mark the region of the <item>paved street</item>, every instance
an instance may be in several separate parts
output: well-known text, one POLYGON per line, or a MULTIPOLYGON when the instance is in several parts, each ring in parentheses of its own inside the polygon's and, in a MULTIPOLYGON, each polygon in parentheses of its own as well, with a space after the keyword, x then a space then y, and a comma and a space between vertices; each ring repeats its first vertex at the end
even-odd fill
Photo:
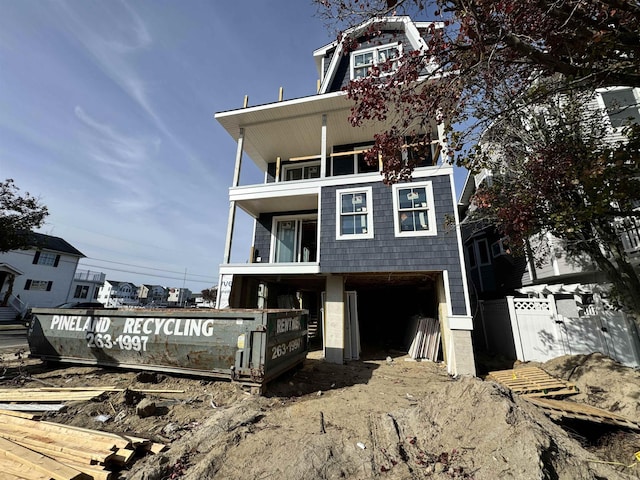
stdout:
POLYGON ((0 350, 3 350, 11 348, 24 347, 26 348, 28 346, 26 336, 26 329, 22 328, 12 329, 8 329, 4 325, 0 330, 0 350))

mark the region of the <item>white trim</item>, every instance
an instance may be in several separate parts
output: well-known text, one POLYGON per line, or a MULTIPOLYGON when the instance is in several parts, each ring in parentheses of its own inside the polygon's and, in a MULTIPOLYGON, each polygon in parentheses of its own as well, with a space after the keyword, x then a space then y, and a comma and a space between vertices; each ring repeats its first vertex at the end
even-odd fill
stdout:
MULTIPOLYGON (((443 281, 445 293, 445 298, 447 310, 447 317, 452 316, 452 307, 450 290, 449 281, 448 270, 442 270, 443 281)), ((464 279, 464 273, 463 276, 464 279)))
POLYGON ((302 263, 257 263, 251 264, 247 263, 237 264, 225 264, 219 266, 220 275, 226 274, 247 275, 259 274, 270 275, 303 274, 320 274, 320 264, 315 262, 302 263))
MULTIPOLYGON (((291 263, 297 264, 300 263, 317 263, 315 262, 300 262, 296 261, 292 262, 275 262, 275 255, 277 236, 277 232, 276 228, 278 223, 290 220, 296 222, 295 243, 295 256, 297 259, 300 255, 299 249, 301 240, 300 233, 297 227, 297 221, 308 220, 314 220, 318 221, 318 215, 315 213, 310 213, 306 214, 299 214, 291 215, 273 216, 272 219, 271 233, 270 252, 269 263, 273 263, 279 265, 291 263)), ((318 225, 316 228, 319 230, 318 225)), ((317 257, 317 251, 316 253, 316 259, 317 257)))
POLYGON ((373 216, 373 203, 372 186, 366 186, 357 188, 341 189, 336 190, 336 240, 374 239, 373 216), (366 233, 360 234, 341 234, 341 221, 343 213, 341 207, 342 206, 341 197, 344 194, 358 193, 359 192, 364 193, 366 198, 366 210, 359 214, 366 214, 367 225, 367 229, 366 233))
MULTIPOLYGON (((462 238, 458 211, 454 203, 453 210, 457 238, 459 258, 465 303, 466 313, 470 315, 471 310, 467 279, 462 238)), ((450 176, 450 186, 452 199, 456 199, 453 170, 452 167, 449 174, 450 176)))
POLYGON ((393 200, 394 233, 396 237, 412 237, 433 236, 437 236, 437 228, 432 181, 425 182, 394 184, 392 188, 393 200), (402 231, 399 219, 399 213, 398 190, 408 188, 424 188, 426 197, 426 205, 422 207, 426 208, 426 218, 424 224, 428 225, 428 229, 417 231, 402 231))
POLYGON ((452 330, 473 330, 473 317, 465 315, 448 315, 449 327, 452 330))
MULTIPOLYGON (((354 63, 355 56, 364 55, 368 53, 372 53, 372 60, 371 67, 376 67, 379 63, 383 63, 387 61, 386 59, 381 62, 378 57, 378 51, 383 50, 387 50, 393 48, 397 48, 397 57, 395 57, 396 62, 400 63, 403 52, 403 46, 401 42, 397 41, 382 45, 374 45, 376 46, 361 49, 351 52, 349 60, 349 66, 350 80, 355 80, 365 78, 370 75, 369 74, 359 77, 355 77, 354 72, 357 66, 354 63)), ((397 68, 396 68, 384 73, 381 72, 381 76, 391 75, 397 68)), ((369 64, 363 64, 364 67, 369 64)), ((357 68, 363 68, 361 66, 357 68)))
POLYGON ((281 178, 277 181, 286 182, 297 181, 295 180, 286 180, 286 173, 291 170, 303 168, 303 176, 304 174, 304 168, 307 167, 317 166, 319 168, 318 173, 318 177, 306 178, 302 177, 299 181, 306 180, 310 180, 316 178, 320 178, 321 173, 320 169, 321 165, 321 160, 314 160, 299 162, 294 162, 282 165, 281 166, 281 178))

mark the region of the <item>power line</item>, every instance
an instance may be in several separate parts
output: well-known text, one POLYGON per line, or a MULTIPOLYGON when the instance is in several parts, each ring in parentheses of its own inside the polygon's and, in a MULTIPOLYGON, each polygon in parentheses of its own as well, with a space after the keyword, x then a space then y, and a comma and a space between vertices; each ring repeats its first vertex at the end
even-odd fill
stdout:
MULTIPOLYGON (((162 275, 154 274, 146 274, 148 273, 134 271, 109 267, 105 267, 96 265, 84 264, 87 266, 99 268, 104 268, 109 270, 140 275, 144 275, 155 278, 163 278, 175 280, 184 280, 184 277, 174 277, 162 275)), ((199 280, 191 279, 190 277, 186 277, 188 282, 205 283, 209 284, 216 281, 211 279, 207 281, 203 280, 199 280)))
MULTIPOLYGON (((145 269, 165 272, 168 273, 183 274, 184 272, 155 268, 151 267, 147 267, 140 265, 136 265, 128 263, 106 260, 93 257, 84 257, 87 259, 101 262, 110 263, 145 269)), ((194 277, 198 277, 209 278, 209 275, 204 275, 189 273, 190 276, 194 277)), ((107 266, 102 268, 108 268, 107 266)))

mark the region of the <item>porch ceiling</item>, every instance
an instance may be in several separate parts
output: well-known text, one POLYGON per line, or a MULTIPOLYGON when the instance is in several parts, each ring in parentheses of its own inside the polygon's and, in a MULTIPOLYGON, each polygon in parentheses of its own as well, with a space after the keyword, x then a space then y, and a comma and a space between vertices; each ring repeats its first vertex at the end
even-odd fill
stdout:
POLYGON ((217 113, 214 117, 237 142, 241 127, 245 129, 244 151, 261 170, 265 171, 267 162, 273 161, 278 157, 285 159, 321 154, 321 145, 322 114, 327 114, 327 144, 329 153, 333 145, 370 141, 376 132, 380 131, 380 124, 361 127, 352 127, 348 121, 352 101, 342 92, 312 96, 230 111, 217 113))
POLYGON ((318 196, 317 195, 306 195, 284 196, 237 200, 236 205, 241 208, 247 213, 255 218, 264 212, 274 212, 272 213, 284 212, 310 210, 318 210, 318 196))

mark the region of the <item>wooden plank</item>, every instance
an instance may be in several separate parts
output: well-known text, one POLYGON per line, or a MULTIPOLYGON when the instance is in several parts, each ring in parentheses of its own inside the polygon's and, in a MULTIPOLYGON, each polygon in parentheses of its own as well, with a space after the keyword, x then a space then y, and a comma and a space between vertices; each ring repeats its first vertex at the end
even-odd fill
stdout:
MULTIPOLYGON (((86 428, 68 425, 64 425, 65 428, 76 431, 83 432, 87 432, 95 435, 102 436, 116 440, 123 440, 132 446, 143 446, 152 442, 149 439, 137 437, 130 435, 87 429, 86 428)), ((38 423, 42 423, 60 426, 60 424, 54 422, 42 421, 38 423)), ((118 448, 124 448, 128 445, 117 443, 118 448)))
POLYGON ((0 470, 3 479, 15 479, 38 480, 50 480, 49 476, 43 473, 33 469, 30 465, 27 465, 22 462, 6 457, 0 457, 0 470))
POLYGON ((2 415, 0 415, 0 429, 10 426, 13 430, 17 429, 27 432, 45 432, 63 439, 71 437, 75 443, 83 442, 85 447, 94 445, 111 450, 119 448, 124 448, 130 443, 126 440, 109 436, 100 435, 100 432, 86 430, 82 431, 68 428, 64 425, 50 422, 44 422, 25 419, 2 415))
POLYGON ((114 473, 108 470, 105 470, 103 466, 97 465, 76 464, 70 461, 61 462, 86 474, 93 478, 93 480, 110 480, 114 477, 114 473))
POLYGON ((38 415, 30 413, 25 413, 22 411, 4 410, 0 408, 0 414, 27 419, 31 419, 32 420, 39 417, 38 415))
POLYGON ((604 423, 613 425, 622 426, 636 430, 640 430, 640 423, 631 420, 625 417, 589 405, 576 403, 571 401, 556 400, 545 398, 538 398, 524 397, 526 400, 543 409, 552 416, 558 416, 564 418, 571 418, 589 421, 597 423, 604 423))
POLYGON ((133 459, 135 455, 136 451, 132 449, 118 449, 114 452, 114 456, 111 459, 114 463, 125 466, 129 464, 133 459))
POLYGON ((85 464, 89 464, 92 462, 106 463, 113 456, 114 452, 109 450, 101 451, 85 448, 79 449, 71 444, 62 444, 58 441, 50 441, 46 438, 29 435, 19 432, 11 433, 0 430, 0 438, 4 439, 41 453, 58 460, 66 459, 85 464))
POLYGON ((66 465, 60 463, 46 456, 12 442, 0 437, 0 455, 28 464, 32 468, 49 476, 54 480, 80 480, 87 477, 83 473, 66 465))
POLYGON ((67 407, 63 404, 36 404, 32 403, 24 404, 16 404, 0 403, 0 408, 7 411, 20 412, 57 412, 65 410, 67 407))

